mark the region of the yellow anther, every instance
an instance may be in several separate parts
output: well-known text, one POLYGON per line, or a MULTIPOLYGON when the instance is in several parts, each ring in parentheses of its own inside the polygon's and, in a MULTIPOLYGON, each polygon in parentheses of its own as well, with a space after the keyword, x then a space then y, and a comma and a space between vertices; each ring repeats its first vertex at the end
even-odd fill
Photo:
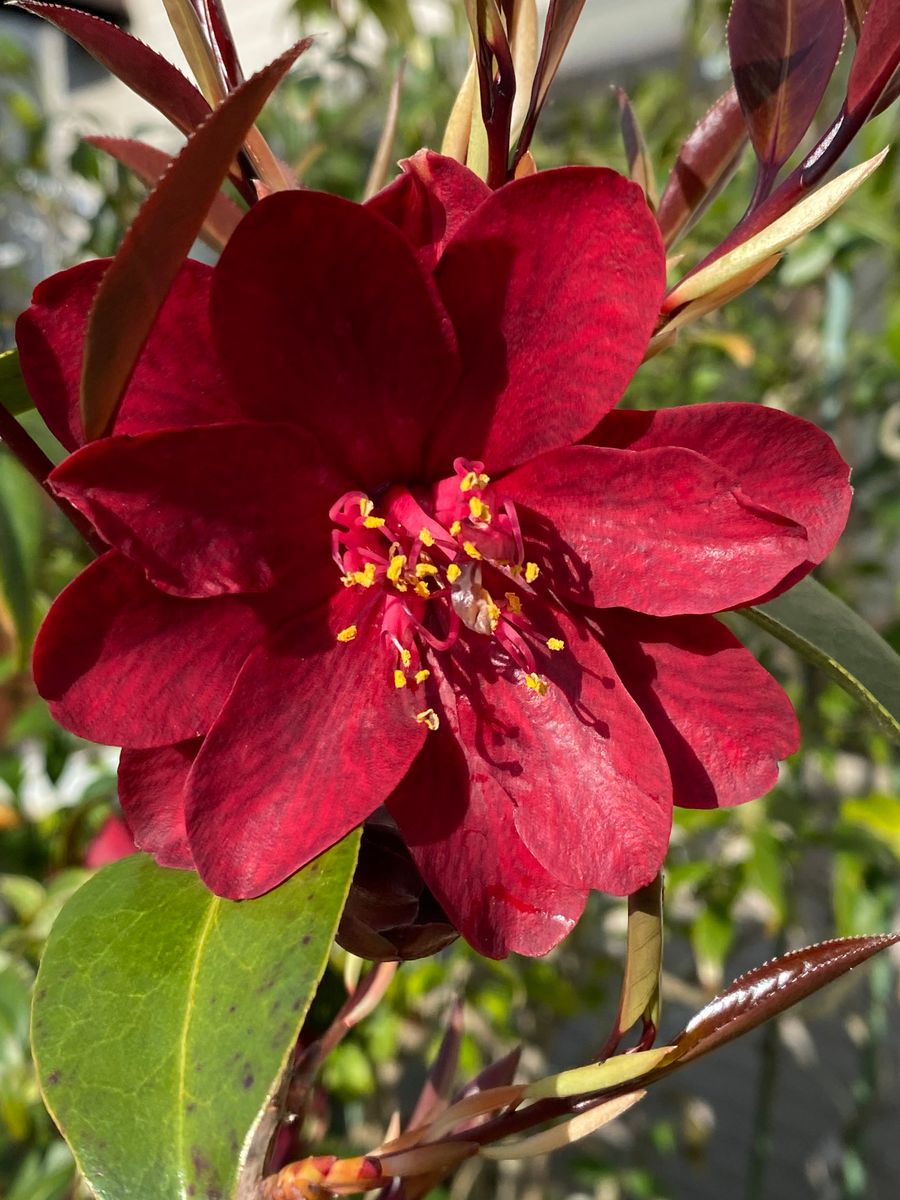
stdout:
POLYGON ((496 629, 500 619, 501 613, 500 609, 492 600, 488 600, 487 610, 492 632, 496 629))
POLYGON ((370 515, 374 508, 374 504, 372 500, 364 496, 360 498, 359 505, 361 516, 366 517, 370 515))
POLYGON ((362 571, 353 572, 351 578, 351 582, 366 588, 373 586, 376 575, 376 567, 374 563, 368 561, 362 571))
POLYGON ((431 563, 421 562, 416 565, 416 575, 420 580, 428 577, 437 575, 439 571, 438 567, 431 563))
POLYGON ((385 518, 376 517, 371 515, 365 517, 363 523, 364 527, 370 529, 379 529, 385 525, 385 518))
POLYGON ((387 576, 388 580, 396 585, 399 581, 407 561, 407 556, 400 554, 396 554, 391 559, 387 571, 387 576))
POLYGON ((546 646, 552 651, 562 651, 565 647, 565 643, 563 639, 552 637, 547 639, 546 646))
POLYGON ((546 694, 548 690, 548 684, 535 673, 526 673, 524 677, 524 681, 527 687, 542 696, 546 694))
POLYGON ((518 614, 522 612, 522 603, 520 597, 514 592, 506 592, 505 595, 509 609, 514 613, 518 614))
POLYGON ((422 669, 417 671, 414 678, 417 684, 421 684, 430 677, 431 672, 427 669, 422 669))
POLYGON ((488 505, 476 495, 469 499, 469 509, 471 518, 488 524, 491 520, 491 511, 488 505))
POLYGON ((414 585, 414 590, 417 595, 423 598, 429 598, 431 594, 426 581, 422 580, 417 580, 414 585))
POLYGON ((346 627, 339 631, 336 636, 337 641, 343 643, 347 643, 353 640, 357 635, 358 631, 357 626, 354 624, 346 627))
POLYGON ((440 722, 438 715, 431 707, 416 714, 415 721, 420 724, 424 724, 430 731, 435 731, 439 728, 440 722))
POLYGON ((460 520, 455 520, 451 525, 449 531, 452 537, 458 536, 462 529, 462 526, 460 520))
POLYGON ((525 565, 525 578, 527 583, 531 584, 537 579, 540 573, 540 568, 535 562, 527 562, 525 565))
POLYGON ((519 577, 522 573, 523 567, 519 564, 511 564, 509 567, 510 574, 514 577, 519 577))
POLYGON ((490 479, 488 475, 484 473, 477 473, 474 471, 469 471, 460 481, 459 487, 461 491, 465 493, 470 491, 476 487, 482 489, 489 485, 490 479))
POLYGON ((447 568, 446 574, 448 582, 453 583, 461 576, 462 572, 461 568, 455 563, 451 563, 447 568))
POLYGON ((397 668, 393 673, 394 686, 398 689, 404 688, 408 682, 403 671, 397 668))
POLYGON ((434 545, 434 538, 430 531, 424 527, 419 531, 419 538, 423 545, 427 547, 430 547, 434 545))
POLYGON ((468 556, 473 559, 478 560, 482 559, 482 555, 471 541, 464 541, 463 545, 463 549, 468 556))
POLYGON ((340 580, 344 587, 351 587, 357 582, 352 574, 345 574, 340 577, 340 580))
POLYGON ((410 650, 405 647, 399 647, 399 657, 404 667, 409 667, 412 657, 410 650))

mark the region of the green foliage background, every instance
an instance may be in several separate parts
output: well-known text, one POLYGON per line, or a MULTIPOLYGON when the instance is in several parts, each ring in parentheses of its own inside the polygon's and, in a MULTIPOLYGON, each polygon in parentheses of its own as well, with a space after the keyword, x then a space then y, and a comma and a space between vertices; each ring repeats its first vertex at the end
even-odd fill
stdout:
MULTIPOLYGON (((829 430, 853 466, 856 495, 850 529, 820 575, 899 648, 900 414, 900 229, 895 218, 900 172, 895 152, 839 215, 808 236, 771 277, 642 368, 626 399, 635 408, 730 399, 769 403, 807 417, 829 430)), ((770 797, 736 811, 679 813, 667 873, 667 997, 696 1005, 740 966, 823 936, 875 931, 897 925, 900 870, 898 767, 887 742, 843 692, 763 634, 749 632, 750 645, 788 688, 804 726, 804 744, 770 797)), ((31 639, 48 602, 85 559, 77 539, 5 454, 0 462, 0 1194, 11 1200, 59 1200, 79 1194, 69 1156, 40 1103, 28 1049, 28 996, 44 938, 62 903, 84 879, 83 851, 115 802, 111 759, 55 727, 29 684, 26 666, 31 639)), ((385 1001, 327 1061, 318 1113, 302 1136, 319 1152, 353 1153, 378 1140, 394 1107, 409 1108, 454 996, 466 996, 462 1070, 469 1076, 521 1041, 527 1072, 575 1065, 602 1043, 618 989, 624 930, 622 905, 597 896, 575 934, 548 960, 486 963, 458 944, 438 958, 402 967, 385 1001)), ((264 118, 265 133, 310 185, 359 197, 377 138, 394 68, 407 59, 396 157, 438 142, 466 59, 462 44, 420 36, 402 0, 369 0, 367 7, 389 33, 385 70, 360 49, 360 18, 337 21, 339 84, 302 75, 285 83, 264 118)), ((628 1117, 627 1134, 500 1177, 461 1173, 447 1198, 497 1196, 504 1200, 668 1197, 666 1178, 692 1179, 709 1155, 712 1130, 701 1100, 682 1091, 628 1117)), ((896 969, 885 958, 854 982, 830 1028, 851 1022, 855 1068, 831 1136, 836 1191, 815 1194, 878 1199, 878 1164, 867 1143, 871 1116, 899 1099, 886 1050, 898 1022, 896 969)), ((680 56, 664 67, 623 71, 662 181, 683 136, 727 82, 721 5, 694 0, 680 56)), ((26 58, 0 39, 3 91, 15 130, 0 142, 0 201, 35 206, 52 226, 63 202, 49 179, 47 146, 54 130, 38 106, 26 58)), ((547 111, 535 153, 540 166, 582 161, 624 168, 615 105, 604 80, 562 80, 547 111)), ((766 1166, 779 1136, 774 1117, 778 1074, 796 1071, 796 1058, 772 1029, 758 1045, 754 1128, 742 1170, 746 1200, 777 1194, 766 1166)), ((121 171, 86 146, 72 149, 69 170, 95 187, 100 205, 73 257, 112 251, 141 193, 121 171)), ((691 262, 736 223, 752 184, 749 161, 681 248, 691 262)), ((337 950, 310 1020, 321 1026, 341 1002, 344 956, 337 950)), ((869 158, 896 134, 896 116, 888 111, 864 129, 856 157, 869 158)), ((303 24, 319 21, 324 4, 297 3, 303 24)), ((0 337, 8 338, 13 310, 0 312, 0 337)))

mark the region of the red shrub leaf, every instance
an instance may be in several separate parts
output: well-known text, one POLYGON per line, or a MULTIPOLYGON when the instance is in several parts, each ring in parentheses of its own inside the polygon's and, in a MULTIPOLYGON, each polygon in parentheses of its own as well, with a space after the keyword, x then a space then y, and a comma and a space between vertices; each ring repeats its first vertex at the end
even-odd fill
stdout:
POLYGON ((103 435, 112 423, 136 361, 178 271, 200 229, 230 165, 269 94, 307 44, 299 42, 229 95, 189 140, 155 190, 148 197, 126 235, 97 292, 88 327, 81 387, 82 420, 87 441, 103 435))
MULTIPOLYGON (((84 139, 90 144, 108 154, 136 175, 149 187, 155 186, 169 168, 173 160, 172 156, 153 146, 131 139, 102 136, 94 136, 84 139)), ((213 249, 221 250, 241 219, 243 212, 237 204, 219 191, 214 198, 199 234, 213 249)))
POLYGON ((728 41, 734 79, 753 147, 759 160, 761 177, 770 182, 804 136, 819 106, 841 50, 845 27, 845 14, 842 0, 734 0, 728 26, 728 41))
POLYGON ((199 90, 170 62, 139 40, 111 23, 91 15, 61 6, 28 0, 12 0, 16 5, 46 20, 82 45, 84 49, 137 94, 149 102, 183 132, 189 133, 209 115, 209 105, 199 90))
POLYGON ((780 1013, 884 949, 900 941, 900 933, 833 939, 790 952, 742 975, 697 1014, 673 1043, 679 1064, 683 1064, 745 1033, 780 1013))
POLYGON ((550 87, 555 77, 586 0, 550 0, 539 58, 533 81, 530 101, 517 147, 515 158, 517 163, 528 150, 537 122, 550 87))
POLYGON ((722 187, 736 164, 747 138, 747 131, 736 91, 733 87, 721 97, 695 127, 684 143, 663 191, 657 211, 657 218, 666 246, 670 246, 722 187))
POLYGON ((900 24, 896 0, 872 0, 864 19, 856 53, 850 70, 846 107, 852 119, 856 110, 871 111, 872 115, 883 109, 897 94, 895 74, 900 66, 900 24))

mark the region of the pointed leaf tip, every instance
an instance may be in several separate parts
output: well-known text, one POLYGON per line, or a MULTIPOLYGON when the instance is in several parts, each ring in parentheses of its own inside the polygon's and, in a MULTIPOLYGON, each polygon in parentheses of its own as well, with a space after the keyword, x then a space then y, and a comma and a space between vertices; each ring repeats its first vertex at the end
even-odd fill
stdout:
POLYGON ((760 164, 762 183, 770 185, 778 171, 803 138, 819 106, 841 50, 845 28, 845 15, 842 0, 734 0, 728 23, 728 43, 735 85, 747 123, 749 135, 760 164))
POLYGON ((744 974, 694 1016, 674 1044, 679 1064, 687 1062, 745 1033, 784 1011, 882 950, 900 942, 900 932, 831 940, 790 952, 744 974))
POLYGON ((202 94, 178 68, 141 41, 117 26, 96 16, 59 5, 30 0, 12 0, 15 5, 49 22, 81 45, 93 58, 154 107, 184 133, 189 134, 210 114, 210 108, 202 94))
POLYGON ((154 191, 149 195, 125 237, 98 290, 89 319, 81 386, 82 420, 87 441, 101 437, 111 426, 136 362, 170 288, 204 222, 230 166, 268 96, 309 42, 302 40, 227 96, 190 138, 154 191))

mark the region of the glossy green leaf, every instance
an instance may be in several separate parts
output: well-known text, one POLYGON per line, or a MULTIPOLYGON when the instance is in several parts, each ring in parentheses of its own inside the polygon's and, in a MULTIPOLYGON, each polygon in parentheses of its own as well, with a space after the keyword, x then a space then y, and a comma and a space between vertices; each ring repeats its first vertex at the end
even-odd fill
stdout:
POLYGON ((148 856, 131 856, 107 867, 76 892, 56 921, 38 974, 33 1015, 33 1046, 45 1101, 100 1200, 231 1200, 250 1137, 286 1063, 324 968, 355 864, 359 836, 353 834, 274 891, 256 900, 235 903, 211 895, 193 873, 158 868, 148 856))
POLYGON ((861 702, 893 738, 900 740, 900 657, 876 632, 871 626, 839 599, 811 577, 807 577, 788 592, 765 605, 741 611, 739 615, 747 618, 796 650, 808 660, 826 671, 852 696, 861 702))
POLYGON ((28 392, 20 366, 18 350, 12 349, 0 354, 0 402, 11 415, 18 415, 33 408, 34 403, 28 392))

